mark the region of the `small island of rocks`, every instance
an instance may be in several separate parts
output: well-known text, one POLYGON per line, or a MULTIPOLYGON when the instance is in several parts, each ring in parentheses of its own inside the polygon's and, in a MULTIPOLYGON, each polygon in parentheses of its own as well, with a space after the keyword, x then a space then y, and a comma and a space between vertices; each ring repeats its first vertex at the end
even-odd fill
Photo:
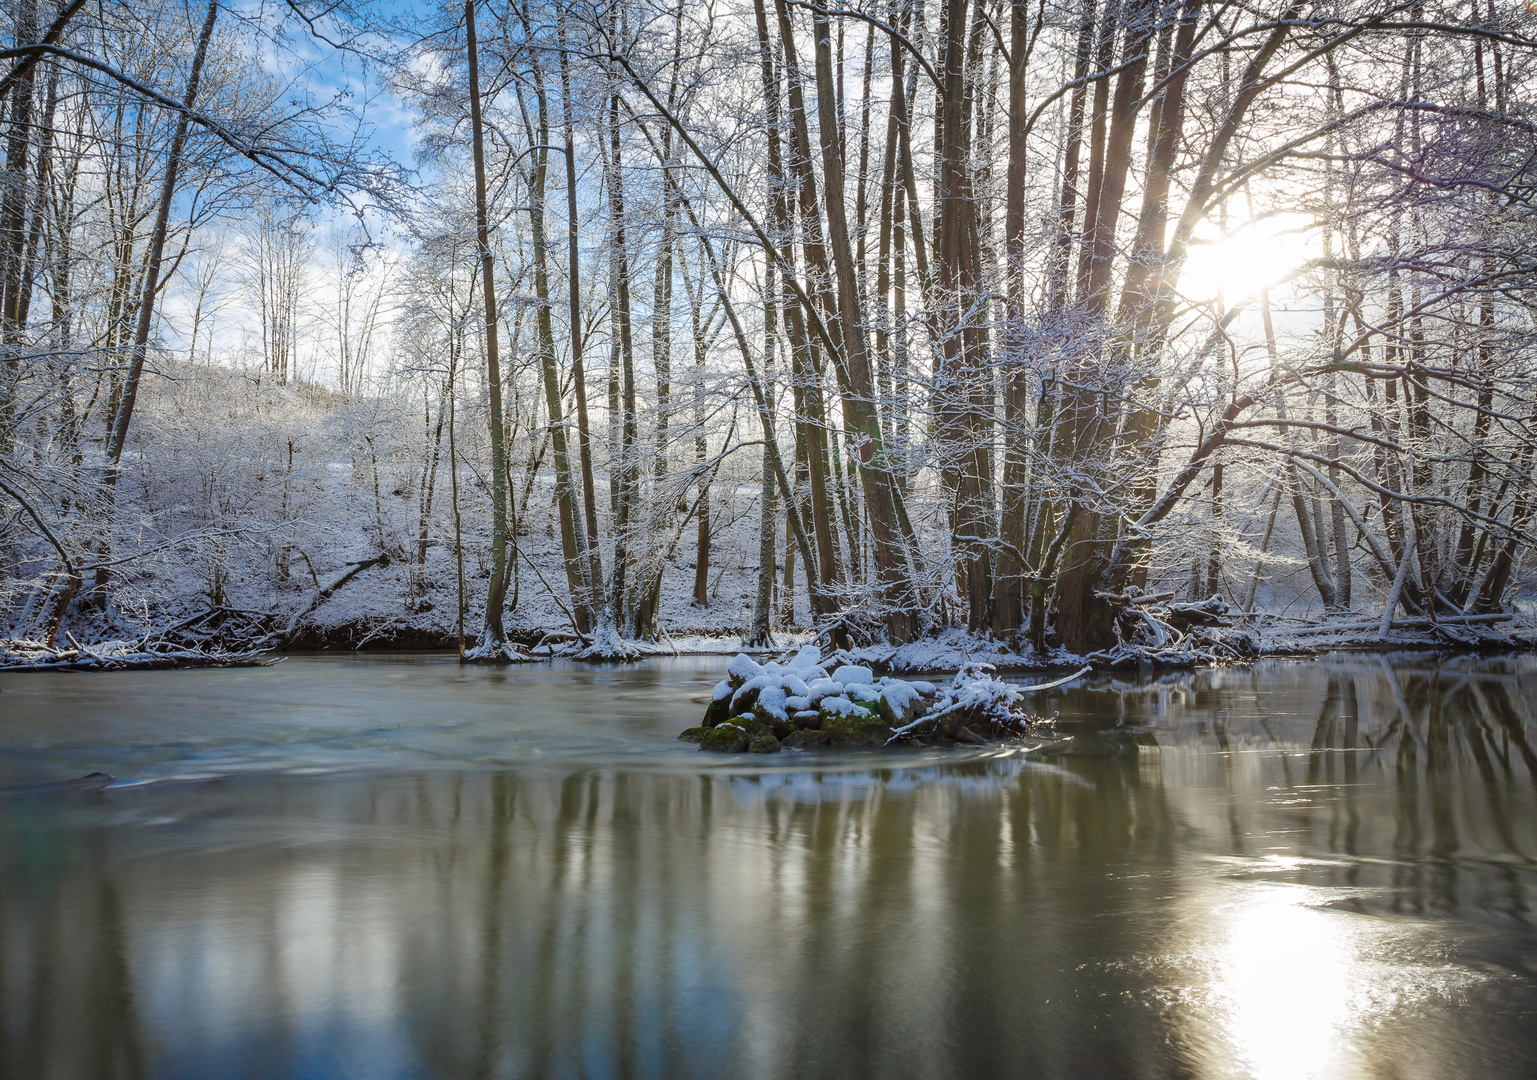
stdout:
POLYGON ((818 647, 808 644, 787 661, 760 664, 746 654, 738 654, 727 669, 727 678, 717 684, 701 725, 683 730, 680 740, 698 743, 701 750, 722 753, 773 753, 785 748, 979 744, 1050 734, 1051 721, 1025 712, 1020 705, 1024 690, 993 675, 987 665, 969 665, 944 685, 877 675, 871 667, 853 663, 824 662, 818 647))

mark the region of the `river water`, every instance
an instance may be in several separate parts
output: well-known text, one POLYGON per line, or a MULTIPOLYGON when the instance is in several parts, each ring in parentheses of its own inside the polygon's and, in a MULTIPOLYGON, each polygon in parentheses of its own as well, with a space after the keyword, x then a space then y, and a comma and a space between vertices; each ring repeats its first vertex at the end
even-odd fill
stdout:
POLYGON ((1338 658, 1137 679, 1090 678, 1031 700, 1075 736, 1060 754, 975 749, 715 758, 673 738, 699 715, 725 658, 680 658, 620 667, 541 665, 498 671, 459 668, 450 657, 297 657, 270 669, 0 677, 0 1078, 983 1077, 1532 1078, 1537 1072, 1537 661, 1338 658), (57 785, 95 771, 115 779, 57 785))

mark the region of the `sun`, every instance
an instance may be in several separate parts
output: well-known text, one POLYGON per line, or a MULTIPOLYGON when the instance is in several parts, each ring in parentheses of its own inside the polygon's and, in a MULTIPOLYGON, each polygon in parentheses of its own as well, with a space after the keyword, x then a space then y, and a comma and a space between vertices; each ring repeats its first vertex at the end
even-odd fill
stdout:
POLYGON ((1212 226, 1203 234, 1199 231, 1192 245, 1179 281, 1180 292, 1194 302, 1231 304, 1256 296, 1263 290, 1276 288, 1291 279, 1310 257, 1308 219, 1301 214, 1282 214, 1244 223, 1224 231, 1212 226))

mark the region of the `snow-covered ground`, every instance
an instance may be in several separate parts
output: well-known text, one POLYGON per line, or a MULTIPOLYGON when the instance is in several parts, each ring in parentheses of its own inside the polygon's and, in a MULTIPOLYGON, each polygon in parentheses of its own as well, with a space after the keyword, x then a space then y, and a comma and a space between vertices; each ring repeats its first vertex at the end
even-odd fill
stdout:
MULTIPOLYGON (((278 386, 227 368, 180 368, 147 386, 119 488, 114 556, 130 559, 115 568, 111 602, 104 612, 79 605, 65 623, 81 641, 135 640, 214 608, 244 611, 273 631, 293 629, 289 645, 301 648, 454 648, 459 638, 459 576, 446 440, 439 444, 430 511, 423 515, 424 477, 431 473, 433 414, 401 401, 350 401, 313 387, 278 386), (358 563, 370 563, 320 602, 316 595, 358 563)), ((711 487, 712 542, 707 606, 694 604, 696 526, 674 503, 650 533, 651 550, 664 554, 656 639, 639 644, 639 653, 736 653, 749 631, 759 571, 757 461, 741 454, 729 457, 711 487)), ((1380 609, 1367 600, 1351 613, 1323 617, 1290 566, 1257 589, 1261 616, 1241 624, 1253 640, 1232 654, 1317 652, 1346 647, 1488 647, 1496 634, 1519 643, 1537 639, 1537 606, 1525 601, 1511 621, 1473 626, 1398 626, 1380 635, 1380 609)), ((524 648, 571 629, 549 467, 529 470, 538 441, 526 435, 513 440, 512 478, 519 525, 505 626, 524 648)), ((889 671, 951 672, 982 663, 1009 672, 1119 664, 1199 662, 1210 658, 1173 642, 1158 655, 1127 652, 1085 658, 1054 649, 1040 654, 953 627, 900 647, 867 643, 857 655, 889 671)), ((475 440, 475 410, 467 403, 461 413, 458 530, 463 539, 465 635, 472 646, 479 636, 490 568, 486 450, 475 440)), ((776 567, 774 652, 812 642, 802 576, 796 572, 795 619, 783 620, 783 563, 776 567)), ((57 564, 50 550, 40 544, 30 551, 11 594, 12 607, 57 564)), ((64 539, 85 547, 93 523, 64 514, 64 539)), ((35 627, 12 623, 10 638, 35 637, 35 627)), ((607 516, 606 472, 599 471, 599 502, 607 516)), ((604 536, 604 564, 612 567, 613 537, 604 536)))

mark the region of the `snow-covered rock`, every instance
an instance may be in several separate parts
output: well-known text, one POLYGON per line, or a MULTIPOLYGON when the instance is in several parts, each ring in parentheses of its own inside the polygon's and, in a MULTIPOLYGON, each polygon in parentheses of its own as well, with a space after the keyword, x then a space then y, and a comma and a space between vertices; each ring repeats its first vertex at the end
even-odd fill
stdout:
POLYGON ((767 674, 759 674, 743 683, 732 696, 730 706, 732 714, 738 714, 751 709, 762 689, 771 687, 778 688, 778 676, 767 674))
POLYGON ((843 685, 829 678, 821 678, 813 681, 809 684, 806 696, 813 705, 825 697, 842 694, 843 690, 843 685))
POLYGON ((853 683, 845 686, 845 695, 859 703, 866 704, 878 701, 882 695, 882 689, 872 684, 853 683))
POLYGON ((754 706, 754 714, 761 720, 765 722, 777 721, 783 724, 789 724, 787 696, 782 688, 775 686, 767 686, 760 691, 754 706))
POLYGON ((874 682, 874 674, 870 668, 858 665, 842 665, 833 674, 833 679, 845 686, 863 684, 870 684, 874 682))
POLYGON ((809 695, 809 687, 807 682, 796 673, 787 671, 779 676, 779 683, 789 694, 801 696, 809 695))
POLYGON ((786 666, 787 670, 796 674, 808 682, 817 677, 825 677, 825 672, 821 666, 821 659, 820 650, 814 645, 806 645, 800 649, 796 655, 786 666))
POLYGON ((744 653, 739 653, 728 666, 727 671, 728 681, 738 688, 747 682, 765 673, 763 667, 744 653))
POLYGON ((823 715, 846 716, 858 712, 865 711, 850 698, 842 695, 823 698, 818 704, 819 710, 823 715))
POLYGON ((899 680, 885 680, 880 693, 879 710, 895 727, 913 721, 926 704, 923 693, 919 690, 917 685, 899 680))

